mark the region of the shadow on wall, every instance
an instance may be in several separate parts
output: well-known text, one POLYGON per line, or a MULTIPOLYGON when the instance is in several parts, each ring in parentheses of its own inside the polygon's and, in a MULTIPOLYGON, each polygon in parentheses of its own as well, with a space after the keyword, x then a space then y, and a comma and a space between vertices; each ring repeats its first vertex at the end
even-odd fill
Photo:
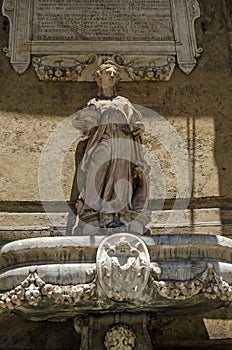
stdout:
POLYGON ((220 192, 220 196, 222 197, 220 205, 221 219, 223 234, 224 235, 232 238, 232 178, 232 164, 231 160, 232 148, 232 124, 231 111, 232 110, 228 111, 222 107, 222 113, 218 115, 215 121, 216 138, 215 143, 215 158, 217 165, 218 169, 220 192))
POLYGON ((43 349, 58 350, 64 349, 66 350, 79 349, 80 343, 80 335, 75 332, 72 321, 60 322, 52 322, 48 321, 42 322, 31 322, 18 315, 6 315, 5 317, 1 317, 0 322, 0 348, 4 350, 29 349, 39 350, 43 349))

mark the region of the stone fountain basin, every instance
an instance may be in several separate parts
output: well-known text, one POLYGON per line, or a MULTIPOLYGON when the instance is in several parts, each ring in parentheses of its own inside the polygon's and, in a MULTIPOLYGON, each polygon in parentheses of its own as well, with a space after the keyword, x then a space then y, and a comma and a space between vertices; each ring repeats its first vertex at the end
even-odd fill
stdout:
MULTIPOLYGON (((64 236, 62 237, 50 237, 34 238, 15 241, 7 244, 2 247, 0 251, 0 290, 6 290, 13 287, 18 283, 20 278, 26 277, 29 267, 36 265, 41 274, 39 277, 49 279, 51 283, 62 283, 62 273, 64 276, 63 284, 76 282, 81 283, 83 271, 93 268, 96 261, 96 255, 99 244, 106 236, 64 236), (15 279, 7 282, 6 277, 14 274, 13 270, 18 270, 15 279), (48 267, 42 268, 41 264, 48 267), (51 269, 51 274, 49 274, 49 269, 51 269)), ((171 234, 165 235, 146 236, 140 236, 147 246, 151 262, 157 262, 161 265, 162 269, 161 279, 168 279, 181 280, 190 279, 203 270, 208 262, 212 262, 217 273, 231 283, 232 281, 232 240, 228 238, 220 236, 199 234, 171 234)))
POLYGON ((68 317, 88 312, 108 312, 129 311, 134 312, 138 309, 150 312, 189 313, 189 307, 196 313, 209 310, 230 303, 232 299, 232 240, 221 236, 198 234, 164 234, 152 236, 138 236, 146 245, 150 259, 151 266, 158 266, 160 273, 151 273, 145 289, 133 299, 117 300, 108 297, 100 285, 96 265, 96 257, 99 245, 106 236, 72 236, 35 238, 16 241, 7 244, 2 247, 0 253, 0 297, 5 298, 14 294, 18 286, 27 285, 29 279, 33 285, 39 279, 44 287, 38 288, 41 295, 37 302, 28 302, 25 298, 17 304, 10 302, 0 311, 4 311, 9 308, 31 319, 56 319, 68 317), (203 290, 186 297, 165 294, 167 288, 174 290, 187 286, 197 279, 201 279, 204 274, 205 283, 217 289, 225 282, 227 287, 226 296, 221 293, 219 299, 216 295, 206 299, 207 293, 203 290), (47 292, 40 292, 45 287, 52 285, 53 291, 53 297, 47 297, 47 292), (81 290, 81 297, 76 295, 73 290, 81 290), (59 292, 56 296, 54 290, 59 292))

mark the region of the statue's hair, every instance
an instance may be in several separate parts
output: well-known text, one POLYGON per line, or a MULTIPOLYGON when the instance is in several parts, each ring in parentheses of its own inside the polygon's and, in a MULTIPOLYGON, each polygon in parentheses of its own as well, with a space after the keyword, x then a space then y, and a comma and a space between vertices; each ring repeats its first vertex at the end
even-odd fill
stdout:
POLYGON ((95 73, 96 75, 96 73, 100 73, 106 69, 111 67, 113 66, 117 72, 118 74, 118 69, 116 65, 113 61, 109 60, 106 61, 100 65, 98 69, 95 73))

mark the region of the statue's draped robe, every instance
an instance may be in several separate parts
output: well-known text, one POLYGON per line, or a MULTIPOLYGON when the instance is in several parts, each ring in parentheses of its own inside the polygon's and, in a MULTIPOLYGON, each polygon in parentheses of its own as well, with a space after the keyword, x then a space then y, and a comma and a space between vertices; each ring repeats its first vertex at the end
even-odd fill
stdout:
POLYGON ((112 99, 91 99, 86 107, 74 114, 74 123, 75 127, 85 131, 84 135, 87 139, 82 160, 77 170, 77 177, 79 192, 79 197, 83 201, 83 205, 79 212, 80 218, 93 211, 101 213, 121 213, 127 211, 139 211, 145 209, 147 202, 147 183, 143 171, 146 166, 146 162, 144 160, 140 133, 135 134, 138 129, 138 122, 141 126, 141 121, 142 117, 140 112, 134 108, 130 101, 123 97, 119 96, 112 99))

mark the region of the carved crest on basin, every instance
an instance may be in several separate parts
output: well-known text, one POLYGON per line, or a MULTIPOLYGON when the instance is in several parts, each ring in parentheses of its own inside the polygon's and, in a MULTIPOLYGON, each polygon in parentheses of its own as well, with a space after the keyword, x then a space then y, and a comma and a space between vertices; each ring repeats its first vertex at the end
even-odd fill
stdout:
POLYGON ((135 299, 145 288, 149 277, 150 269, 150 260, 146 245, 141 239, 131 234, 125 233, 119 233, 104 239, 99 246, 97 254, 97 272, 100 284, 104 292, 109 298, 120 301, 135 299))

